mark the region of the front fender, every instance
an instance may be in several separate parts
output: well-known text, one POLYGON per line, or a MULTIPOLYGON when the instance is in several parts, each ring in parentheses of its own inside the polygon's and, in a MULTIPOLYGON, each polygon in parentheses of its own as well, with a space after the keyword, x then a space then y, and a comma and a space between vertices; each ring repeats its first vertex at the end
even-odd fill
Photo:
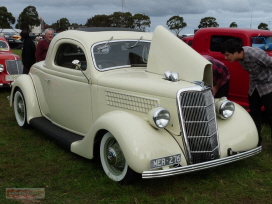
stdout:
POLYGON ((234 115, 230 118, 226 120, 219 119, 217 120, 218 124, 218 129, 220 146, 221 154, 221 158, 227 156, 228 149, 230 148, 234 151, 247 151, 256 148, 256 147, 258 143, 258 133, 255 125, 254 122, 249 114, 244 108, 239 105, 235 103, 235 111, 234 115))
POLYGON ((13 104, 13 100, 14 92, 17 88, 20 88, 24 96, 25 101, 26 105, 27 115, 27 121, 29 124, 30 119, 42 116, 41 113, 38 103, 38 102, 34 87, 31 77, 28 75, 24 74, 20 76, 12 83, 12 88, 10 98, 10 106, 11 108, 13 104))
MULTIPOLYGON (((83 140, 72 143, 71 147, 71 151, 87 158, 92 158, 93 156, 94 139, 98 131, 103 129, 109 131, 116 139, 121 147, 127 162, 130 167, 136 172, 141 173, 145 170, 149 170, 150 159, 158 158, 162 157, 176 154, 181 153, 181 149, 174 138, 164 129, 156 129, 151 126, 148 122, 137 116, 133 114, 121 111, 114 111, 105 114, 100 117, 91 128, 88 134, 83 140)), ((186 162, 184 157, 182 154, 181 161, 186 162)))

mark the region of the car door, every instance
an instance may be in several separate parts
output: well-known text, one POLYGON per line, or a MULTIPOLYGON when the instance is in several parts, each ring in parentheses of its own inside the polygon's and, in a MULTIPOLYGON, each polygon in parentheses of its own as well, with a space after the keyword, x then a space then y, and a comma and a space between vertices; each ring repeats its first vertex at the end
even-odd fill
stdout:
POLYGON ((91 86, 86 76, 82 72, 87 72, 89 68, 86 59, 86 55, 82 45, 76 41, 70 40, 61 40, 56 43, 56 53, 53 64, 47 65, 47 69, 40 70, 39 77, 41 90, 40 94, 38 90, 39 101, 41 101, 41 107, 43 115, 60 127, 81 135, 85 135, 88 131, 92 123, 91 96, 91 86), (83 71, 76 68, 72 63, 73 60, 77 60, 81 61, 83 71))

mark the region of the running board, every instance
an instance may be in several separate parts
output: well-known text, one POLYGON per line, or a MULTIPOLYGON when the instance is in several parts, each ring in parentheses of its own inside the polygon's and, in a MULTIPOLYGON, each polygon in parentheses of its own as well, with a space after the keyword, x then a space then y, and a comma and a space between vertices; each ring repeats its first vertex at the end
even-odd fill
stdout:
POLYGON ((70 151, 71 144, 76 141, 81 140, 85 137, 70 132, 59 127, 55 125, 50 121, 43 117, 38 117, 30 120, 29 123, 31 126, 45 134, 51 139, 52 139, 57 143, 70 151))

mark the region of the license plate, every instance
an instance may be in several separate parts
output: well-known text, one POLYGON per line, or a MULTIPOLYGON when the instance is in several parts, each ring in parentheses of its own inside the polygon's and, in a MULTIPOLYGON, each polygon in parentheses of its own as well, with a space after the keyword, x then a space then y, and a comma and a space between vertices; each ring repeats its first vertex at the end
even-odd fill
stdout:
POLYGON ((168 157, 163 157, 155 159, 152 159, 150 162, 150 169, 155 169, 165 166, 173 165, 175 164, 179 164, 181 160, 181 154, 175 154, 177 155, 166 156, 168 157))

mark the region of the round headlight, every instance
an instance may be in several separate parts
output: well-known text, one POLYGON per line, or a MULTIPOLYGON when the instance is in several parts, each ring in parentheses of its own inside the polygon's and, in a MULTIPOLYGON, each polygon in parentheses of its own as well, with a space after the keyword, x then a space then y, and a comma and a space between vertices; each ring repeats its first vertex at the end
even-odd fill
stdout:
POLYGON ((170 119, 170 115, 169 111, 163 108, 153 108, 149 113, 149 121, 152 126, 156 128, 162 128, 166 127, 169 123, 170 119))
POLYGON ((0 72, 3 72, 4 70, 4 65, 0 64, 0 72))
POLYGON ((233 115, 235 108, 235 106, 233 102, 228 100, 224 101, 220 106, 219 109, 218 113, 219 111, 219 117, 223 119, 227 119, 231 117, 233 115))

